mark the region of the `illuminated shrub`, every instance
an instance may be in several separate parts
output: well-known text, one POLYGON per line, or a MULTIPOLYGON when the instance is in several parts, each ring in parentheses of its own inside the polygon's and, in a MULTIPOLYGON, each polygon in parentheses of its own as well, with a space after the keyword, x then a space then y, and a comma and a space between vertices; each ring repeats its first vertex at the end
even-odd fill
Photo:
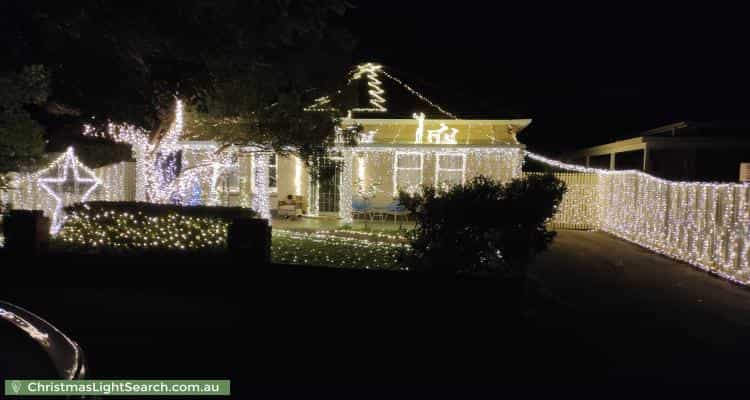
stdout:
POLYGON ((134 202, 90 202, 92 203, 77 204, 66 208, 66 219, 58 237, 65 243, 75 246, 111 249, 126 251, 160 250, 185 251, 225 249, 227 242, 227 230, 231 221, 236 218, 253 218, 257 214, 250 209, 240 208, 166 205, 134 202))
POLYGON ((400 193, 400 201, 412 214, 416 221, 416 228, 409 234, 413 251, 405 257, 406 264, 417 270, 427 270, 451 274, 458 272, 467 273, 498 273, 506 275, 521 275, 536 253, 547 248, 556 234, 547 230, 545 222, 552 217, 566 190, 564 183, 551 175, 533 175, 523 179, 515 179, 505 184, 480 175, 464 185, 457 185, 445 191, 426 186, 421 194, 400 193))

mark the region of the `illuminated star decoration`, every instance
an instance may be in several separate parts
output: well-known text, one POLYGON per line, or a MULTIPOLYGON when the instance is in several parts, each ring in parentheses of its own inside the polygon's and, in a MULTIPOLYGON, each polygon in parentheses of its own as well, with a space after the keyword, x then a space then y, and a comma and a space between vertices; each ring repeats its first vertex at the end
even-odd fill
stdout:
POLYGON ((40 187, 53 198, 56 202, 52 217, 50 232, 54 235, 58 233, 62 225, 63 219, 62 208, 74 202, 85 202, 96 189, 100 186, 101 182, 90 169, 84 166, 75 156, 73 148, 69 147, 65 153, 48 167, 38 173, 37 181, 40 187), (70 194, 80 194, 79 198, 72 197, 70 194))

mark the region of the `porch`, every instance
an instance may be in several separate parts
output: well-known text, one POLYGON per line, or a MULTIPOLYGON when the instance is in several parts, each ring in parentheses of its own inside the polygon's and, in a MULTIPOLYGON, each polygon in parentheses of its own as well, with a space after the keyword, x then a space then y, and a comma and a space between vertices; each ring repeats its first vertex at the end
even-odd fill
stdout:
POLYGON ((394 232, 408 230, 414 227, 414 221, 400 218, 396 221, 392 219, 382 220, 384 219, 373 220, 357 218, 353 219, 351 223, 347 223, 337 216, 326 216, 326 215, 314 217, 305 216, 298 218, 286 218, 282 216, 274 215, 272 218, 272 225, 273 229, 312 232, 319 231, 330 231, 342 229, 365 232, 394 232))

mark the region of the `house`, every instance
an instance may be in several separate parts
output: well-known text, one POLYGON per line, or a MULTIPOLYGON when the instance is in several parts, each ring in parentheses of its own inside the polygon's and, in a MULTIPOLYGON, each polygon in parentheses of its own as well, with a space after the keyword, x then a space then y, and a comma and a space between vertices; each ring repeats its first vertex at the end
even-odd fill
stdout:
MULTIPOLYGON (((209 179, 194 181, 192 203, 248 206, 257 209, 276 209, 279 202, 291 196, 301 196, 305 215, 333 215, 349 222, 352 218, 352 203, 365 200, 372 207, 383 207, 392 203, 399 190, 414 191, 425 185, 445 186, 461 184, 480 174, 505 181, 521 175, 524 147, 515 136, 531 123, 531 119, 459 119, 386 71, 380 65, 368 63, 358 66, 352 73, 350 85, 361 87, 358 106, 349 110, 341 125, 344 130, 357 125, 360 137, 357 146, 337 145, 330 149, 330 163, 313 178, 304 163, 294 156, 280 156, 261 152, 251 147, 238 149, 236 157, 216 170, 209 179), (416 101, 405 107, 389 104, 389 91, 401 92, 402 98, 410 97, 416 101)), ((186 170, 205 161, 220 145, 211 141, 181 141, 181 169, 186 170)), ((327 101, 323 98, 310 108, 324 107, 327 101)))
POLYGON ((734 123, 701 123, 682 121, 645 131, 629 138, 578 150, 563 156, 564 160, 581 165, 617 170, 633 169, 640 170, 665 179, 678 180, 713 181, 734 182, 738 180, 741 162, 750 162, 750 124, 734 123))

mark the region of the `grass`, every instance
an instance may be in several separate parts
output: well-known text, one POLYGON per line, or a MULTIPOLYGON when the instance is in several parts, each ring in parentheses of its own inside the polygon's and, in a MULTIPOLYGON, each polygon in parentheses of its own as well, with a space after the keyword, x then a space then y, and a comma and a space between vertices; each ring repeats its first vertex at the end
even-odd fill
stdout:
POLYGON ((400 254, 408 249, 407 245, 398 241, 386 240, 373 236, 369 237, 361 235, 346 235, 339 231, 335 234, 328 232, 321 232, 309 233, 281 230, 274 230, 272 241, 272 262, 290 264, 303 264, 350 268, 378 269, 397 270, 402 269, 398 261, 400 254))

